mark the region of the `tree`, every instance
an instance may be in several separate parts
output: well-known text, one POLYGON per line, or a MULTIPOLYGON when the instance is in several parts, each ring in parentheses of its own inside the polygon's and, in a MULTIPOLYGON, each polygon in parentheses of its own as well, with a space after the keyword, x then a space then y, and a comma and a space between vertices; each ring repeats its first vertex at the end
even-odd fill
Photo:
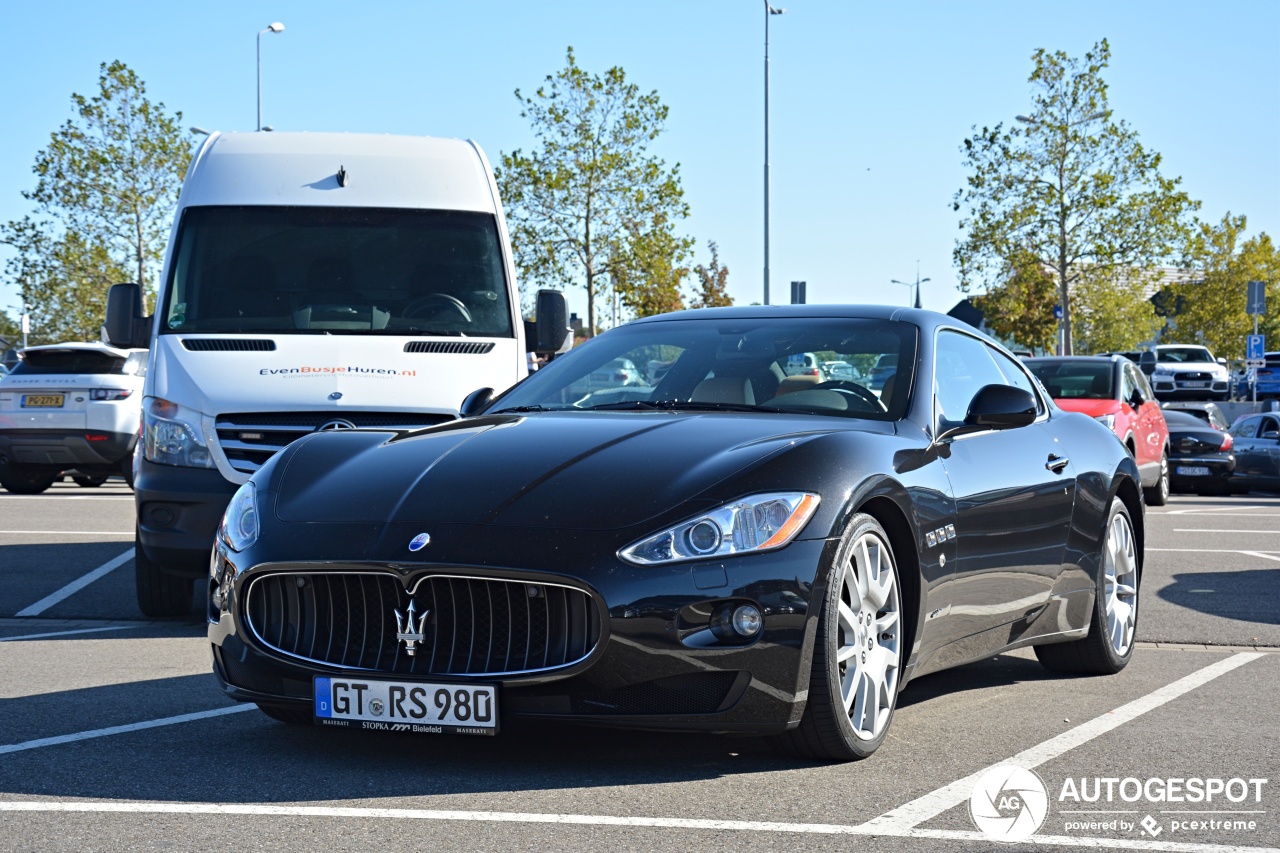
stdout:
POLYGON ((1077 281, 1074 295, 1081 307, 1076 313, 1072 324, 1078 348, 1086 354, 1133 350, 1141 343, 1155 338, 1163 322, 1147 297, 1147 279, 1145 275, 1126 277, 1123 271, 1118 272, 1118 277, 1110 277, 1085 270, 1077 281))
MULTIPOLYGON (((503 155, 496 175, 511 225, 513 247, 521 278, 539 286, 562 287, 570 283, 586 288, 589 335, 596 332, 596 298, 616 283, 613 272, 635 269, 618 260, 645 253, 631 245, 640 235, 653 234, 688 216, 677 165, 671 168, 649 152, 649 145, 662 133, 668 113, 655 91, 643 95, 620 67, 612 67, 601 77, 579 69, 570 46, 565 69, 548 76, 532 98, 514 92, 539 144, 527 155, 520 150, 503 155)), ((633 278, 629 283, 633 291, 645 283, 633 278)), ((632 295, 633 303, 649 301, 632 295)))
POLYGON ((609 272, 622 305, 638 318, 682 309, 684 305, 682 290, 691 270, 685 263, 691 252, 693 239, 677 236, 670 222, 659 213, 657 220, 646 226, 637 222, 624 223, 623 239, 616 242, 610 261, 609 272))
POLYGON ((983 313, 987 326, 999 337, 1012 340, 1022 346, 1035 350, 1053 350, 1057 335, 1057 323, 1053 311, 1057 298, 1055 278, 1046 271, 1034 253, 1025 251, 1013 255, 1004 281, 982 294, 971 296, 970 301, 983 313))
POLYGON ((693 269, 697 279, 696 292, 689 304, 690 308, 733 306, 733 300, 727 293, 728 268, 721 266, 718 255, 718 244, 714 241, 708 241, 708 248, 712 256, 708 265, 699 264, 693 269))
MULTIPOLYGON (((1140 144, 1137 133, 1123 121, 1114 121, 1107 100, 1107 87, 1100 75, 1109 63, 1110 47, 1104 39, 1080 60, 1039 48, 1033 55, 1034 69, 1029 79, 1035 90, 1032 113, 1015 126, 978 129, 961 147, 969 174, 966 187, 956 193, 953 208, 963 212, 960 227, 964 233, 953 252, 963 288, 1000 281, 1018 252, 1029 251, 1055 276, 1064 317, 1066 354, 1073 352, 1073 288, 1087 276, 1097 296, 1109 281, 1132 284, 1148 274, 1144 271, 1174 256, 1184 243, 1187 216, 1199 206, 1178 188, 1181 180, 1160 175, 1161 156, 1140 144)), ((1097 305, 1093 323, 1105 306, 1097 305)))
POLYGON ((33 170, 39 179, 35 188, 23 196, 36 203, 39 213, 46 215, 90 252, 103 252, 136 272, 136 280, 145 287, 153 285, 158 274, 172 214, 190 157, 189 145, 180 128, 182 113, 168 114, 163 103, 154 103, 145 97, 145 84, 121 61, 100 65, 99 93, 91 98, 72 94, 74 116, 52 135, 48 147, 38 153, 33 170))
MULTIPOLYGON (((1216 354, 1226 357, 1243 357, 1245 336, 1253 332, 1253 316, 1246 313, 1247 284, 1250 280, 1266 282, 1269 308, 1273 308, 1280 297, 1280 251, 1265 232, 1245 240, 1246 217, 1228 214, 1215 226, 1200 222, 1188 247, 1185 265, 1196 272, 1191 279, 1170 286, 1178 312, 1175 318, 1179 338, 1199 339, 1197 333, 1203 333, 1203 342, 1216 354)), ((1280 318, 1273 309, 1260 319, 1259 331, 1270 337, 1280 332, 1280 318)))

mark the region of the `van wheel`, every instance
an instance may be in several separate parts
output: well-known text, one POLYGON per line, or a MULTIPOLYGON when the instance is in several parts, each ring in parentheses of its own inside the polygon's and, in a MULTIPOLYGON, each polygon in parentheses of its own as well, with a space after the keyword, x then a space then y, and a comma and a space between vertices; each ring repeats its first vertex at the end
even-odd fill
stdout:
POLYGON ((21 466, 10 463, 0 464, 0 486, 12 493, 26 495, 43 493, 58 479, 60 472, 55 469, 51 469, 39 466, 21 466))
POLYGON ((134 485, 133 457, 131 453, 121 461, 120 468, 120 472, 128 486, 132 489, 134 485))
POLYGON ((193 598, 194 579, 177 576, 164 571, 162 567, 147 556, 135 532, 135 570, 136 594, 139 607, 146 616, 156 618, 182 616, 190 612, 193 598))

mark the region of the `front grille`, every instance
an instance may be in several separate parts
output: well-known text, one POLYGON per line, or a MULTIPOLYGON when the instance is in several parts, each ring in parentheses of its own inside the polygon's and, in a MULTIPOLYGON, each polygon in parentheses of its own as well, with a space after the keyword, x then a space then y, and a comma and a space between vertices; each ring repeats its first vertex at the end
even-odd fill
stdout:
POLYGON ((279 572, 252 580, 246 592, 244 614, 249 629, 267 647, 285 655, 332 666, 401 675, 495 676, 539 672, 569 666, 587 657, 597 645, 601 631, 600 614, 588 592, 563 585, 437 574, 419 579, 412 594, 417 616, 427 615, 422 640, 411 657, 398 637, 397 611, 406 616, 410 599, 398 577, 385 572, 279 572))
POLYGON ((273 351, 277 348, 275 342, 269 339, 229 339, 207 338, 188 338, 182 340, 183 347, 189 351, 273 351))
POLYGON ((493 350, 495 345, 491 342, 435 341, 409 341, 404 346, 403 351, 407 353, 452 354, 486 354, 493 350))
POLYGON ((343 428, 355 427, 404 430, 417 429, 453 420, 451 415, 423 413, 330 411, 320 412, 238 413, 219 415, 216 420, 218 442, 231 465, 237 471, 252 474, 274 454, 293 441, 327 424, 340 421, 343 428))
POLYGON ((1177 378, 1182 381, 1208 381, 1213 379, 1212 374, 1201 372, 1185 372, 1177 374, 1177 378))

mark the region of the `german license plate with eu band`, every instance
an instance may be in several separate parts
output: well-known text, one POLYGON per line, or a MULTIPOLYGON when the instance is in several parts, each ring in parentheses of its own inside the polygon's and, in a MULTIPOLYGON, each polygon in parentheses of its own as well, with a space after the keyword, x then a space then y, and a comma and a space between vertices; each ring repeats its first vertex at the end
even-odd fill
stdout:
POLYGON ((317 724, 372 730, 429 734, 495 735, 498 730, 497 691, 494 685, 452 684, 389 681, 365 678, 314 677, 314 718, 317 724))

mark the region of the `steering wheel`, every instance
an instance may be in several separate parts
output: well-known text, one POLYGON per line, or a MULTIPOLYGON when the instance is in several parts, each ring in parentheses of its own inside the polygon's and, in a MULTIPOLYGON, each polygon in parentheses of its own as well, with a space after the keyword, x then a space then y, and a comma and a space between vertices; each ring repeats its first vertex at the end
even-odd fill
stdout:
POLYGON ((434 304, 439 304, 440 309, 455 312, 467 323, 473 322, 472 314, 463 302, 451 295, 437 292, 424 295, 413 299, 401 309, 401 316, 405 318, 418 318, 418 312, 434 304))
POLYGON ((857 383, 845 380, 829 380, 812 386, 811 390, 831 390, 851 395, 858 398, 870 406, 872 411, 879 413, 887 411, 887 407, 874 393, 857 383))

